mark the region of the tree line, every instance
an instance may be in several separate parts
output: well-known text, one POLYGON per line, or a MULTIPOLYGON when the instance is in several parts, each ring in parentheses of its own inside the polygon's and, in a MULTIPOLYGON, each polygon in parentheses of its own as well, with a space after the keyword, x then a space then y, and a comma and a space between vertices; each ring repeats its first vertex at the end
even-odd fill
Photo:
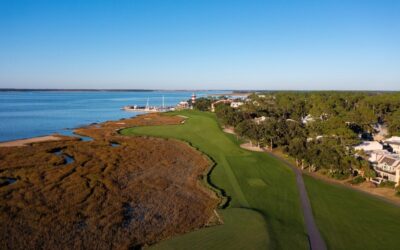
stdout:
MULTIPOLYGON (((370 140, 377 124, 385 125, 391 135, 400 135, 400 92, 341 92, 327 91, 325 92, 271 92, 251 94, 240 108, 235 109, 225 104, 218 104, 215 111, 218 118, 223 125, 233 127, 238 135, 260 146, 267 147, 271 149, 279 147, 294 158, 299 166, 315 171, 320 169, 325 171, 333 177, 341 178, 353 173, 355 169, 363 171, 367 176, 371 177, 375 174, 371 170, 367 161, 361 157, 354 157, 353 146, 360 143, 361 139, 370 140)), ((195 107, 200 110, 207 111, 215 99, 207 98, 200 98, 196 103, 195 107)))

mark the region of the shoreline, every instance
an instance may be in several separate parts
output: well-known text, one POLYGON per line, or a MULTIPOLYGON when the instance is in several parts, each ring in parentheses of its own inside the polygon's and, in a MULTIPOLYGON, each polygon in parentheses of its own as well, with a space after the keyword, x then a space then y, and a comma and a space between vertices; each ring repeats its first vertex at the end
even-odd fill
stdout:
POLYGON ((83 129, 89 128, 100 124, 112 122, 123 122, 123 120, 130 119, 146 114, 146 113, 142 114, 138 114, 130 117, 123 117, 118 119, 112 120, 107 120, 99 122, 93 122, 83 125, 78 126, 73 128, 65 128, 61 130, 66 131, 72 131, 71 134, 62 134, 57 132, 51 133, 53 134, 40 135, 18 139, 10 140, 0 141, 0 147, 7 147, 26 146, 29 144, 34 143, 47 142, 52 141, 56 141, 68 139, 76 139, 74 138, 80 139, 83 137, 87 137, 89 136, 82 135, 77 133, 78 130, 83 129))
POLYGON ((52 135, 37 136, 28 138, 12 140, 8 141, 4 141, 0 142, 0 147, 9 147, 28 146, 29 144, 36 143, 52 141, 60 141, 66 139, 65 137, 71 138, 70 137, 72 136, 66 136, 58 134, 50 134, 52 135))
MULTIPOLYGON (((146 113, 142 113, 126 118, 122 118, 114 120, 107 120, 100 122, 96 122, 90 123, 73 128, 67 128, 63 130, 67 130, 72 131, 71 135, 61 134, 56 132, 52 134, 42 135, 35 136, 12 140, 0 141, 0 147, 9 147, 28 146, 29 144, 36 143, 65 140, 70 139, 82 139, 82 137, 87 137, 95 139, 91 137, 84 134, 79 134, 79 130, 89 129, 101 124, 114 123, 117 125, 126 125, 123 121, 127 119, 131 119, 148 114, 146 113)), ((121 129, 126 128, 123 126, 121 126, 121 129)), ((158 112, 150 112, 153 113, 160 113, 158 112)))

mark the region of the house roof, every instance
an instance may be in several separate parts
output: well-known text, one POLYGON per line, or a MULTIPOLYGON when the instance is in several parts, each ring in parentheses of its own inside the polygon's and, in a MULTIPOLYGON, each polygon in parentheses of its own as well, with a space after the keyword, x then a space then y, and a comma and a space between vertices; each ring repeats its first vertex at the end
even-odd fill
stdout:
POLYGON ((400 145, 400 137, 398 136, 393 136, 389 138, 384 141, 386 143, 391 144, 400 145))
POLYGON ((385 155, 385 156, 379 159, 379 163, 383 163, 393 167, 400 167, 400 158, 396 155, 385 155))
POLYGON ((364 151, 373 150, 378 150, 383 149, 383 145, 376 141, 365 141, 360 144, 354 147, 356 149, 354 150, 359 150, 363 149, 364 151))
POLYGON ((383 163, 387 163, 385 164, 391 165, 395 163, 396 161, 396 160, 391 158, 385 157, 380 161, 383 163))
POLYGON ((400 136, 393 136, 389 138, 388 137, 387 141, 400 141, 400 136))
POLYGON ((392 145, 400 145, 400 141, 386 141, 387 144, 392 145))

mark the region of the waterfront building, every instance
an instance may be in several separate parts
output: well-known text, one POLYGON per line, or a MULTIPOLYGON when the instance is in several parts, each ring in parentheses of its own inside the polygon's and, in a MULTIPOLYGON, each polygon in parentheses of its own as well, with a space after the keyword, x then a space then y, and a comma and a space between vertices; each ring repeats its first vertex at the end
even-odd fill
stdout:
POLYGON ((189 107, 189 103, 186 101, 181 101, 181 103, 180 101, 176 107, 178 109, 188 109, 189 107))

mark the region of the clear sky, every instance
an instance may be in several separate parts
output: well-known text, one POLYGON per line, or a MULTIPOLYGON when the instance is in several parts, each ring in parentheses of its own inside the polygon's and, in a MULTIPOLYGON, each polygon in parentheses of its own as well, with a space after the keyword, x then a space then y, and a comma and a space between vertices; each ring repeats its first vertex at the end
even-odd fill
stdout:
POLYGON ((135 88, 174 89, 367 89, 400 90, 400 0, 344 0, 286 1, 184 0, 78 1, 0 0, 0 88, 135 88))

